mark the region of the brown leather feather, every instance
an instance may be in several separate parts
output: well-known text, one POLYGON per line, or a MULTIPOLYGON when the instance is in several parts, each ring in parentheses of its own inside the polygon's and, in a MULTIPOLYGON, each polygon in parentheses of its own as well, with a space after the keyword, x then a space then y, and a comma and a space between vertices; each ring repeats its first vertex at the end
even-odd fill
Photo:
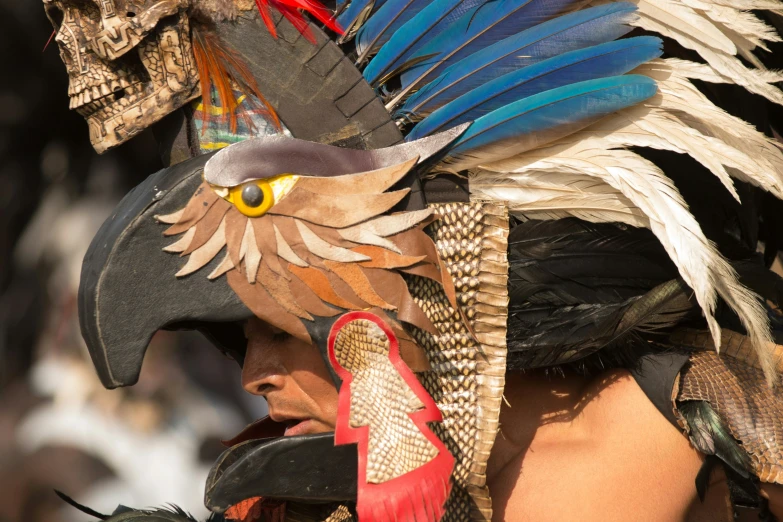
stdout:
POLYGON ((409 256, 397 254, 387 249, 375 246, 361 245, 350 250, 368 256, 371 260, 358 263, 360 266, 368 268, 380 268, 389 269, 400 268, 410 266, 425 260, 427 256, 409 256))
POLYGON ((226 239, 228 254, 235 267, 240 265, 240 256, 241 244, 245 231, 248 218, 239 212, 236 208, 232 208, 226 215, 226 239))
POLYGON ((291 291, 299 305, 312 315, 323 317, 332 317, 342 312, 342 311, 327 304, 306 284, 298 277, 288 272, 287 275, 291 291))
POLYGON ((265 322, 282 330, 308 343, 313 343, 311 338, 300 318, 284 309, 276 300, 272 298, 262 286, 248 283, 245 275, 238 270, 234 269, 227 272, 226 275, 229 285, 252 313, 265 322))
POLYGON ((396 307, 388 303, 381 298, 373 289, 367 277, 356 263, 343 263, 331 261, 325 261, 325 265, 348 285, 356 294, 361 299, 371 305, 384 309, 393 309, 396 307))
POLYGON ((287 267, 290 272, 301 280, 321 299, 326 302, 347 310, 352 310, 356 308, 354 304, 339 296, 332 287, 327 275, 322 271, 313 267, 302 268, 290 263, 287 267))
POLYGON ((340 196, 360 194, 369 195, 375 195, 383 193, 403 178, 418 161, 418 156, 406 162, 381 169, 362 173, 324 178, 320 177, 301 177, 296 185, 313 193, 325 195, 340 196))
POLYGON ((184 232, 197 223, 207 212, 212 205, 220 198, 206 183, 202 183, 191 198, 185 208, 179 221, 163 232, 164 236, 170 236, 179 234, 184 232))
POLYGON ((289 312, 301 318, 313 320, 313 318, 303 307, 298 304, 296 299, 290 288, 288 281, 275 275, 266 265, 262 264, 258 270, 257 279, 257 283, 265 288, 271 297, 276 300, 279 304, 289 312))
POLYGON ((186 249, 182 252, 181 256, 188 255, 205 244, 214 234, 217 230, 226 213, 229 211, 230 205, 221 199, 211 206, 205 215, 195 224, 195 235, 186 249))
POLYGON ((347 195, 339 197, 316 194, 297 186, 284 198, 269 210, 270 214, 280 215, 298 218, 316 224, 336 228, 342 228, 351 226, 386 212, 392 208, 408 194, 409 189, 405 189, 388 193, 369 195, 347 195))

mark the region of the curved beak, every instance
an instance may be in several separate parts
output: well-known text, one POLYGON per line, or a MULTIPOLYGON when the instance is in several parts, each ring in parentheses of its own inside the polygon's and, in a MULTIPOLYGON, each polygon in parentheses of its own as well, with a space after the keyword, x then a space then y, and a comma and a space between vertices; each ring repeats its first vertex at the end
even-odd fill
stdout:
POLYGON ((204 165, 212 155, 205 155, 161 171, 149 177, 125 197, 94 238, 84 258, 78 299, 81 330, 102 383, 108 388, 132 385, 138 380, 145 352, 152 337, 158 329, 200 329, 221 348, 227 351, 244 349, 245 339, 236 323, 253 316, 230 288, 223 277, 210 282, 206 277, 174 278, 183 261, 176 256, 164 254, 163 249, 170 240, 162 235, 164 226, 156 221, 155 216, 174 212, 184 207, 201 181, 204 165))

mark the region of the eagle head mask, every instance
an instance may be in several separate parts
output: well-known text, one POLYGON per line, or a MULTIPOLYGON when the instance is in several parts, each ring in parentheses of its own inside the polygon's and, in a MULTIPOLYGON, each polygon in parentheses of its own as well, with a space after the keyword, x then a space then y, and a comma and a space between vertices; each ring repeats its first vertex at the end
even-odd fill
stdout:
MULTIPOLYGON (((488 508, 480 463, 485 462, 496 428, 480 420, 468 433, 449 431, 448 402, 463 401, 469 392, 475 411, 497 411, 502 388, 505 360, 504 333, 483 327, 474 309, 486 312, 498 303, 475 303, 476 289, 458 289, 441 247, 478 241, 469 280, 481 280, 481 271, 499 272, 484 250, 493 244, 505 255, 505 209, 486 209, 480 204, 437 207, 416 204, 411 194, 421 171, 465 130, 460 128, 424 139, 374 151, 350 150, 283 137, 248 140, 156 173, 129 194, 96 236, 85 259, 79 298, 82 330, 101 379, 108 388, 135 383, 150 337, 159 329, 198 329, 241 363, 246 342, 240 325, 253 316, 319 348, 340 392, 336 433, 290 437, 248 436, 228 450, 215 465, 207 485, 206 504, 219 513, 255 498, 286 500, 290 505, 335 503, 362 520, 439 520, 448 510, 488 508), (445 382, 458 383, 450 400, 443 389, 445 382), (438 221, 444 216, 463 221, 444 226, 438 221)), ((250 432, 275 434, 268 421, 250 432)), ((502 302, 505 283, 497 285, 502 302)))

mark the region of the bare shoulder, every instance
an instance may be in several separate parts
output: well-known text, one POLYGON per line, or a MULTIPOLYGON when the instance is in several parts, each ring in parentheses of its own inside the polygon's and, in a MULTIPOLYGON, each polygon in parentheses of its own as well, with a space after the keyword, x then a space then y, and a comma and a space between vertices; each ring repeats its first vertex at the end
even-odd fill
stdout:
POLYGON ((693 482, 703 460, 679 430, 670 424, 652 404, 627 371, 612 370, 590 380, 579 377, 551 378, 536 373, 523 375, 509 374, 506 392, 508 404, 501 411, 501 428, 488 469, 489 485, 493 496, 494 520, 517 521, 579 520, 584 521, 670 521, 727 520, 727 507, 719 486, 711 489, 711 496, 703 506, 698 500, 693 482))

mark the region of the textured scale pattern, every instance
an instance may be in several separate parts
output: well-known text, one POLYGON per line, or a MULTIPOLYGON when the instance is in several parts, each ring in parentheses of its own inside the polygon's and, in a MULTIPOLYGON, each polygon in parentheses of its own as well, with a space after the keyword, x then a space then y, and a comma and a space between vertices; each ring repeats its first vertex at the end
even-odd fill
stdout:
POLYGON ((421 381, 438 405, 445 419, 432 428, 458 460, 452 476, 453 487, 444 519, 448 522, 491 519, 491 503, 486 485, 486 464, 498 427, 498 418, 504 383, 506 350, 507 276, 508 272, 507 253, 508 217, 504 205, 475 203, 452 203, 434 206, 440 218, 426 230, 434 240, 440 256, 453 279, 458 303, 474 334, 468 331, 461 320, 460 313, 452 308, 441 286, 430 280, 415 276, 408 278, 408 285, 415 300, 436 327, 440 334, 434 335, 417 328, 412 329, 414 338, 426 351, 432 369, 419 375, 421 381))
POLYGON ((425 408, 423 404, 393 366, 389 358, 390 345, 388 337, 375 323, 367 320, 355 320, 346 324, 338 333, 335 342, 335 354, 340 365, 352 373, 351 392, 350 425, 355 428, 368 426, 367 483, 382 483, 405 474, 422 466, 436 457, 439 451, 422 433, 407 414, 425 408))
POLYGON ((681 374, 678 401, 699 400, 707 401, 724 420, 735 438, 740 442, 750 457, 754 472, 762 482, 783 484, 783 390, 779 387, 772 389, 767 385, 762 371, 747 365, 731 357, 710 352, 694 353, 686 369, 681 374))

